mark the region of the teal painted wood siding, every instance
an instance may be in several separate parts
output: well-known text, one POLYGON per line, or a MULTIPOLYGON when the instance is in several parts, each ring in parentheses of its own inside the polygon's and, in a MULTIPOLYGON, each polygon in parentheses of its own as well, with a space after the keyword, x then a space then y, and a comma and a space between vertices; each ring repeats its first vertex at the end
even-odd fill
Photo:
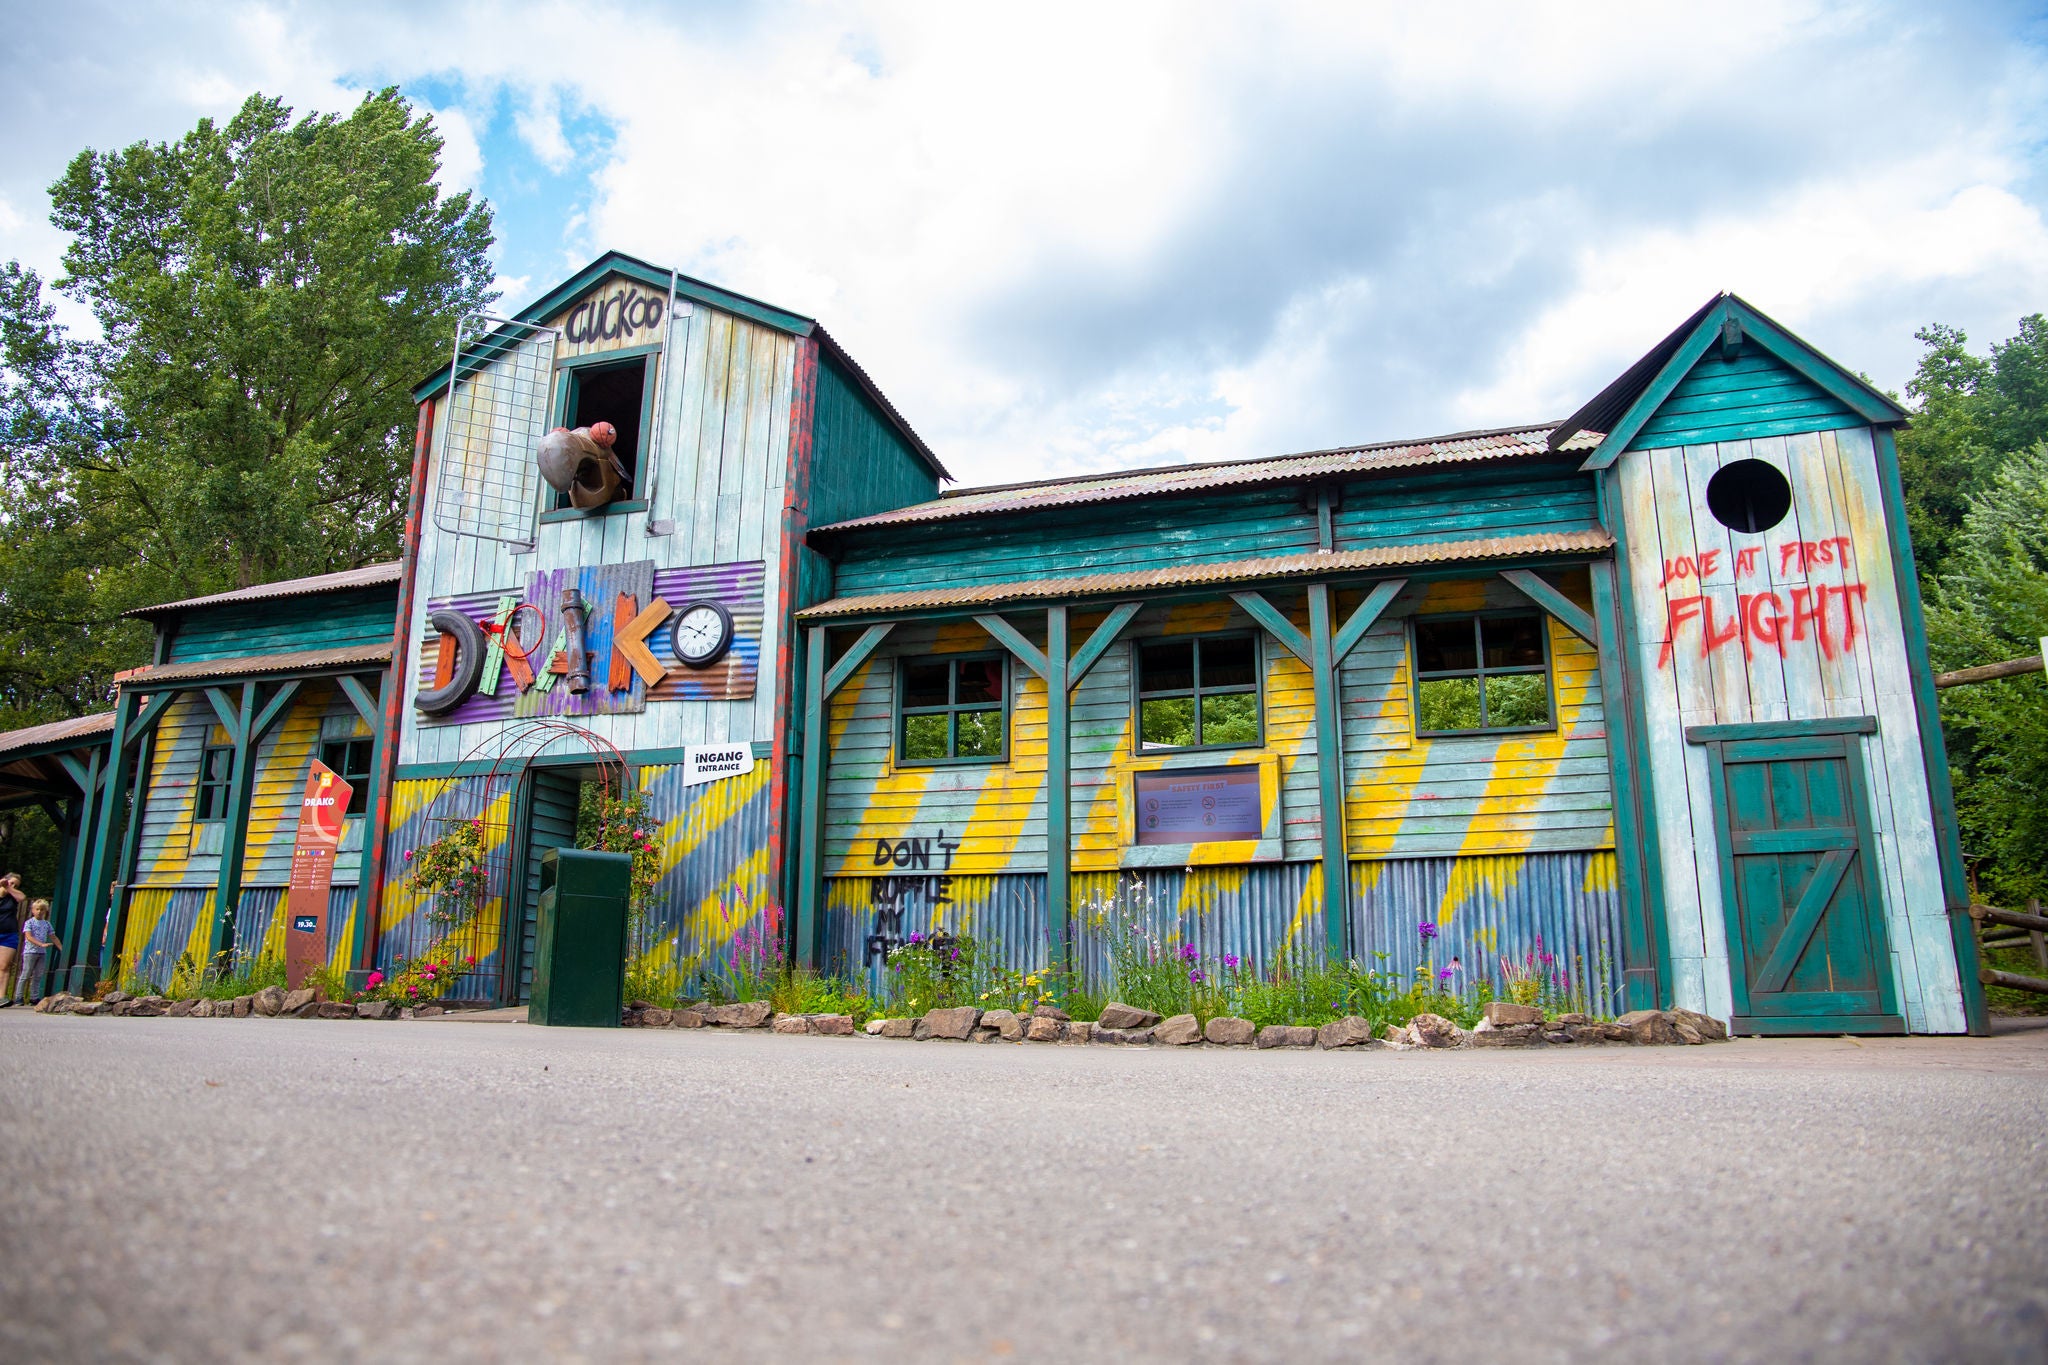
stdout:
POLYGON ((821 353, 817 367, 810 490, 810 525, 821 525, 928 501, 937 496, 937 477, 866 395, 853 384, 829 354, 821 353))
POLYGON ((1712 350, 1698 362, 1630 442, 1629 449, 1653 449, 1858 427, 1868 420, 1757 345, 1747 346, 1734 360, 1725 360, 1712 350))
MULTIPOLYGON (((1295 485, 1209 496, 1140 499, 1082 508, 1053 508, 1026 516, 986 519, 971 526, 913 525, 850 534, 835 576, 835 593, 852 595, 942 584, 956 586, 1311 552, 1318 548, 1316 518, 1295 485)), ((1352 483, 1332 525, 1337 549, 1595 527, 1598 523, 1591 479, 1574 472, 1525 471, 1503 477, 1463 470, 1458 475, 1352 483)))
POLYGON ((361 592, 323 594, 305 598, 258 601, 195 610, 182 616, 172 639, 168 662, 178 663, 380 644, 393 639, 397 591, 395 584, 361 592))

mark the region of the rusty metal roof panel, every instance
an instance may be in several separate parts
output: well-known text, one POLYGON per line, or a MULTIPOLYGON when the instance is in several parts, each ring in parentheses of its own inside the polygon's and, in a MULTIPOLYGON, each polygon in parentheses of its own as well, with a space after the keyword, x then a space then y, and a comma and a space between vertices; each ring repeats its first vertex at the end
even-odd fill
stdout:
POLYGON ((379 644, 145 666, 117 674, 117 685, 131 690, 154 690, 169 684, 201 682, 262 674, 338 671, 359 665, 388 664, 394 651, 390 642, 379 644))
MULTIPOLYGON (((1333 449, 1255 460, 1180 465, 952 491, 935 500, 813 529, 831 531, 943 521, 959 518, 1263 484, 1346 477, 1396 469, 1540 456, 1553 453, 1548 441, 1550 424, 1462 433, 1442 437, 1333 449)), ((1579 434, 1562 443, 1559 450, 1592 450, 1598 443, 1598 434, 1579 434)))
POLYGON ((1612 548, 1614 539, 1602 529, 1400 544, 1337 552, 1315 552, 1208 563, 1190 563, 1159 569, 882 593, 831 599, 796 613, 800 620, 818 620, 926 609, 1068 599, 1091 596, 1144 592, 1447 563, 1603 552, 1612 548))
POLYGON ((402 575, 402 562, 392 561, 321 575, 252 586, 247 588, 133 609, 123 614, 132 617, 147 617, 163 613, 234 603, 301 597, 398 583, 402 575))
POLYGON ((0 756, 75 741, 79 747, 84 747, 111 733, 114 715, 109 711, 81 717, 70 718, 0 733, 0 756))

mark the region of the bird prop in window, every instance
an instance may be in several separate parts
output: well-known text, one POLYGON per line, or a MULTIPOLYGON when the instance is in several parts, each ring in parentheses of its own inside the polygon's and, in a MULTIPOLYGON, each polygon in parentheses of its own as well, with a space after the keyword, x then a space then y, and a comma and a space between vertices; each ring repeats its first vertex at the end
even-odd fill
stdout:
POLYGON ((629 478, 614 451, 618 431, 611 423, 600 421, 587 427, 554 429, 542 437, 536 458, 540 473, 552 489, 568 495, 572 507, 591 510, 608 504, 617 498, 629 478))

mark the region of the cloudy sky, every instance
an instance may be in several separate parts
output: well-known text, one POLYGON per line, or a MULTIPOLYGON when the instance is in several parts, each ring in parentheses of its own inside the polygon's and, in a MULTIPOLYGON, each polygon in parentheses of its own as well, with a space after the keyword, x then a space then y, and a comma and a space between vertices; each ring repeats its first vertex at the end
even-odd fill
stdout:
POLYGON ((2048 305, 2048 26, 2033 6, 2000 3, 1564 4, 856 4, 115 4, 0 0, 0 253, 52 271, 64 244, 48 223, 44 189, 78 149, 168 139, 261 89, 303 110, 350 108, 367 88, 395 83, 435 116, 447 139, 444 181, 482 191, 498 209, 500 285, 514 308, 612 246, 825 320, 965 482, 1282 452, 1556 418, 1577 406, 1715 290, 1730 287, 1885 387, 1902 388, 1920 350, 1911 332, 1932 320, 1963 326, 1981 346, 2048 305))

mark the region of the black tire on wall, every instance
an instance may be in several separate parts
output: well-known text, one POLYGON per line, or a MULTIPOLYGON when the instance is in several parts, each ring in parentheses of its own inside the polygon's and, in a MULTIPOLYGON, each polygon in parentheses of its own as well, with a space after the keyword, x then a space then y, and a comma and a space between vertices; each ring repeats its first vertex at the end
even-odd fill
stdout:
POLYGON ((452 636, 457 643, 455 664, 450 679, 442 686, 423 689, 416 694, 415 708, 426 715, 442 715, 455 709, 475 693, 480 681, 487 644, 481 627, 469 617, 452 609, 445 608, 432 612, 428 621, 442 636, 452 636))

